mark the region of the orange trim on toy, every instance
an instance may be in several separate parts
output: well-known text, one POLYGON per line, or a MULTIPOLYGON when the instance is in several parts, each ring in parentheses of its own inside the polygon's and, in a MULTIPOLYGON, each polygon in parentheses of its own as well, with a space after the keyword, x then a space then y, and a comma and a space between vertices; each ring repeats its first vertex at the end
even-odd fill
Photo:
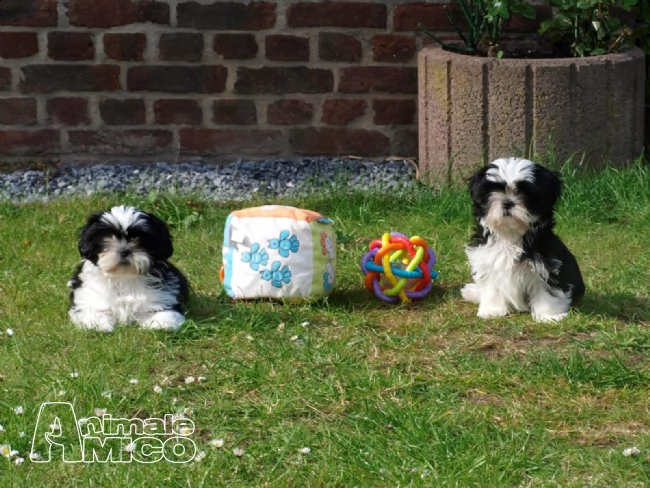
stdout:
POLYGON ((233 216, 241 218, 250 218, 254 217, 261 218, 287 218, 299 221, 313 222, 323 218, 323 216, 317 212, 298 208, 279 206, 263 206, 261 207, 256 207, 243 209, 232 212, 233 216))
POLYGON ((219 277, 221 282, 224 283, 225 279, 225 268, 226 267, 222 266, 219 273, 219 277))

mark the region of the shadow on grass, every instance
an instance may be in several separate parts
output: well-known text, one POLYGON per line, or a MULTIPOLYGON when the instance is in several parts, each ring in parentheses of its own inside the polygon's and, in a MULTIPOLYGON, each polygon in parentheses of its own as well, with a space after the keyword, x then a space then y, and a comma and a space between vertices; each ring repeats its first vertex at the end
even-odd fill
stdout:
MULTIPOLYGON (((332 309, 342 311, 348 313, 381 310, 389 310, 401 305, 388 303, 381 300, 363 286, 359 286, 352 288, 334 290, 326 302, 323 302, 323 306, 332 309)), ((435 284, 430 294, 420 301, 414 302, 408 306, 420 308, 435 306, 443 302, 448 295, 454 294, 455 288, 444 288, 435 284)))
POLYGON ((650 299, 640 297, 627 293, 601 294, 587 291, 586 295, 577 306, 577 310, 583 314, 598 315, 603 317, 620 321, 626 323, 650 322, 650 299))

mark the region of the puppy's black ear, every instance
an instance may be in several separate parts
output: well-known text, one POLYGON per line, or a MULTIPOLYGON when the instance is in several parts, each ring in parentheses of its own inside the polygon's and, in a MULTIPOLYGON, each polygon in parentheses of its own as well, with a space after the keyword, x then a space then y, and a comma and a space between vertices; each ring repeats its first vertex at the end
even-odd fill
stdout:
POLYGON ((535 184, 540 188, 542 197, 546 202, 547 206, 550 208, 554 207, 561 196, 562 190, 562 182, 559 173, 537 165, 535 172, 535 184))
POLYGON ((488 170, 490 166, 483 166, 478 170, 467 180, 468 184, 468 188, 473 201, 477 201, 479 196, 478 194, 481 182, 483 181, 488 170))
POLYGON ((169 259, 173 254, 173 248, 172 237, 166 222, 151 213, 144 212, 147 217, 146 221, 147 235, 147 248, 152 252, 155 259, 163 261, 169 259))
POLYGON ((98 248, 101 246, 98 233, 100 227, 103 227, 101 219, 104 212, 100 211, 92 214, 88 217, 84 226, 78 229, 78 248, 81 258, 95 262, 98 254, 102 250, 98 248))

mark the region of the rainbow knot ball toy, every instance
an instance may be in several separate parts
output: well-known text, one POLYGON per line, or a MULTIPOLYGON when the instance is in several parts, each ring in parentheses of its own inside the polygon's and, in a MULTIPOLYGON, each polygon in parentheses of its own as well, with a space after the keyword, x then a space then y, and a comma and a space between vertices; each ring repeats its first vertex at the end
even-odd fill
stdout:
POLYGON ((374 292, 379 299, 391 303, 401 301, 406 303, 423 298, 432 290, 432 279, 437 278, 438 274, 433 268, 436 260, 435 254, 423 239, 416 236, 409 238, 402 234, 395 232, 383 234, 382 240, 375 240, 369 246, 369 252, 365 254, 361 262, 361 267, 365 277, 365 285, 367 289, 374 292))

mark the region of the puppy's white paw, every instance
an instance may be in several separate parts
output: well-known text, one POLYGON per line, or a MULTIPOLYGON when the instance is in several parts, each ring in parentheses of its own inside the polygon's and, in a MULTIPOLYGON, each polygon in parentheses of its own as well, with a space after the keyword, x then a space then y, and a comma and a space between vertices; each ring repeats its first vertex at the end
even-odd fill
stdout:
POLYGON ((165 330, 177 332, 185 321, 185 317, 178 312, 170 310, 155 313, 141 322, 141 327, 149 329, 165 330))
POLYGON ((494 307, 480 306, 477 315, 480 318, 486 319, 504 316, 508 314, 508 307, 494 307))
POLYGON ((80 328, 88 330, 94 330, 106 333, 111 333, 115 331, 116 319, 109 314, 102 312, 98 312, 75 310, 70 310, 69 313, 70 318, 73 324, 80 328))
POLYGON ((475 303, 480 303, 481 293, 480 287, 475 283, 469 283, 464 286, 461 290, 461 294, 463 299, 468 302, 475 303))
POLYGON ((538 313, 532 315, 534 321, 539 322, 556 322, 562 320, 567 317, 568 317, 569 313, 549 314, 544 314, 538 313))

